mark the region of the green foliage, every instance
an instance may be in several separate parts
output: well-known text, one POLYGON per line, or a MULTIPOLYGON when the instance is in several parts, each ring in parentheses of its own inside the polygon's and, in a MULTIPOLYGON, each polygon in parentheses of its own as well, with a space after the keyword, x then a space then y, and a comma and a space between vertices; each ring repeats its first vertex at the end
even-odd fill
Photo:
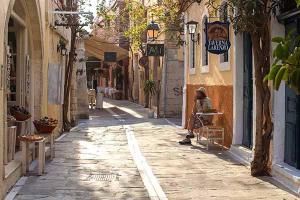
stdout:
POLYGON ((201 0, 162 0, 159 4, 142 3, 142 1, 134 0, 125 0, 125 8, 121 11, 117 12, 106 6, 108 5, 103 1, 98 7, 98 16, 102 18, 102 21, 109 21, 119 19, 121 23, 127 26, 124 31, 124 35, 128 40, 130 42, 131 48, 135 51, 141 50, 143 52, 142 48, 142 44, 146 42, 146 30, 147 26, 151 21, 153 15, 153 20, 160 25, 160 32, 174 31, 178 32, 182 32, 184 27, 183 19, 182 14, 195 2, 201 2, 201 0))
POLYGON ((275 60, 268 75, 265 78, 265 80, 272 80, 275 89, 278 90, 282 81, 286 82, 287 85, 293 89, 300 95, 300 49, 299 45, 300 37, 294 38, 293 36, 293 32, 290 32, 285 38, 281 37, 276 37, 272 39, 273 42, 278 44, 273 52, 275 60))
POLYGON ((154 80, 146 80, 144 84, 144 90, 145 94, 149 94, 151 96, 155 95, 157 91, 156 86, 156 84, 154 80))

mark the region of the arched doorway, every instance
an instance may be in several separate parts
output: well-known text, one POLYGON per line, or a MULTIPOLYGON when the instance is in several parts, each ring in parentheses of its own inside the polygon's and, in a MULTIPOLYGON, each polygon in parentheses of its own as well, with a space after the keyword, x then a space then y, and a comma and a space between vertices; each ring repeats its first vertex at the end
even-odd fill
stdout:
POLYGON ((32 115, 38 117, 41 113, 41 97, 42 87, 33 87, 36 86, 42 86, 42 68, 43 64, 42 32, 39 5, 36 0, 20 1, 11 0, 10 5, 10 9, 7 14, 5 30, 5 40, 4 45, 5 53, 4 57, 7 71, 6 70, 7 85, 6 89, 7 95, 7 106, 14 105, 18 105, 26 107, 30 111, 32 115))

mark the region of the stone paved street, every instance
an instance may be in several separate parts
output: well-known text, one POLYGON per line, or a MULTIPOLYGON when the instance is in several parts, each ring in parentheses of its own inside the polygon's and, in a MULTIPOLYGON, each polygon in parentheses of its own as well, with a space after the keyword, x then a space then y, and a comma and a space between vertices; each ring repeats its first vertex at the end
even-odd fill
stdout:
POLYGON ((250 176, 248 168, 231 159, 227 152, 223 152, 216 148, 208 151, 202 146, 195 143, 191 146, 180 146, 177 142, 187 132, 169 124, 165 119, 148 119, 146 109, 138 105, 124 101, 106 100, 105 110, 92 112, 90 120, 81 122, 81 124, 65 137, 56 143, 56 158, 46 166, 47 175, 39 177, 29 177, 25 185, 18 194, 16 199, 97 199, 130 199, 137 200, 150 198, 145 184, 143 169, 139 168, 133 158, 137 158, 129 149, 127 128, 131 129, 142 153, 168 199, 180 200, 197 199, 205 200, 214 199, 242 200, 249 199, 281 199, 299 199, 280 187, 275 186, 272 178, 254 178, 250 176))
POLYGON ((127 143, 126 138, 118 121, 113 119, 110 113, 106 111, 98 112, 102 117, 91 117, 91 119, 74 130, 60 141, 56 143, 56 157, 46 168, 46 175, 39 177, 29 177, 25 185, 19 193, 16 199, 20 200, 25 199, 31 200, 36 199, 58 199, 75 200, 118 199, 148 199, 148 194, 145 188, 130 154, 127 143))

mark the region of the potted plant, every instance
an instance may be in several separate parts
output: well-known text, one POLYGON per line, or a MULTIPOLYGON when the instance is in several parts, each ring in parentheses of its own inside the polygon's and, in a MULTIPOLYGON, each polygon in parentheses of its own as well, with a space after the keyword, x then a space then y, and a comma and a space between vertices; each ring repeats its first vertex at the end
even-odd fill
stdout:
POLYGON ((152 96, 154 96, 155 95, 157 91, 156 86, 156 84, 154 80, 146 80, 144 85, 144 89, 145 95, 149 95, 150 98, 149 99, 150 108, 149 117, 153 118, 154 116, 154 112, 155 111, 151 110, 152 104, 152 96))
POLYGON ((17 106, 13 106, 10 108, 10 112, 12 116, 16 118, 17 121, 24 121, 30 118, 31 116, 31 114, 23 107, 17 106))
POLYGON ((45 117, 38 120, 34 120, 33 123, 38 133, 42 133, 49 134, 53 132, 53 131, 56 127, 58 123, 58 120, 46 117, 45 117))
POLYGON ((10 127, 15 125, 16 119, 16 118, 11 115, 7 115, 7 126, 10 127))

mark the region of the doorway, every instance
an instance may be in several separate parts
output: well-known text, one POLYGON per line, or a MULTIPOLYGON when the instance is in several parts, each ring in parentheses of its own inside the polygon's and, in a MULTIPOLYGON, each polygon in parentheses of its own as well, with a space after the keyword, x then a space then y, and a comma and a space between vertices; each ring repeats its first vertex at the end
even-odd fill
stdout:
POLYGON ((246 33, 243 33, 243 61, 244 59, 243 68, 243 121, 243 137, 242 144, 248 148, 252 149, 253 141, 252 131, 253 129, 253 69, 252 48, 252 44, 250 34, 246 33))
MULTIPOLYGON (((285 137, 284 158, 284 162, 300 170, 300 95, 297 95, 293 90, 286 86, 286 94, 285 101, 286 99, 285 112, 285 137)), ((287 34, 292 30, 296 30, 294 37, 300 36, 300 20, 293 20, 291 19, 285 22, 286 34, 287 34)), ((300 44, 294 44, 298 46, 300 44)))

